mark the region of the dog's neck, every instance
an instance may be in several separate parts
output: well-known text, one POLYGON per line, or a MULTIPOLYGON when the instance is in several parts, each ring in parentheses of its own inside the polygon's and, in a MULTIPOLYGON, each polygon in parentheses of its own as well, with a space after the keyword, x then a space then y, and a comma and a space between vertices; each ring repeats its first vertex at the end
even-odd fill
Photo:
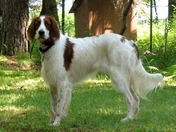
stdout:
POLYGON ((40 48, 39 49, 42 54, 43 54, 49 50, 54 44, 54 41, 53 40, 49 38, 50 39, 45 40, 40 42, 40 48))

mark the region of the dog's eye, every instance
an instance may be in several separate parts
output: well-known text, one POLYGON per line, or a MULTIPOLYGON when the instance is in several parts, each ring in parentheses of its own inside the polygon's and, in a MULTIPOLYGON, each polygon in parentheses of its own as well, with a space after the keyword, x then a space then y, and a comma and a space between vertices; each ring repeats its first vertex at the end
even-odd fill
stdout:
POLYGON ((51 24, 47 22, 45 22, 45 25, 48 29, 51 25, 51 24))
POLYGON ((35 23, 35 28, 38 28, 40 25, 40 21, 39 21, 35 23))

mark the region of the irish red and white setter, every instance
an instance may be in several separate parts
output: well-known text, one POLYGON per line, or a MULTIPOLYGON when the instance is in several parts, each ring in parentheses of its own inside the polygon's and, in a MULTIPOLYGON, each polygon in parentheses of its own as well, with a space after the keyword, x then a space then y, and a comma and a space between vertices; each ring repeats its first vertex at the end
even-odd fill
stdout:
POLYGON ((27 33, 30 40, 38 40, 40 45, 39 49, 41 53, 42 57, 42 76, 44 80, 48 85, 50 89, 51 99, 51 110, 52 114, 50 123, 52 125, 56 125, 60 124, 62 117, 66 116, 68 106, 71 100, 72 89, 72 85, 82 80, 99 71, 107 72, 111 76, 111 80, 113 85, 115 89, 121 92, 124 96, 126 100, 128 107, 128 112, 126 117, 122 121, 132 120, 135 119, 139 110, 139 97, 145 98, 147 93, 160 85, 158 84, 163 84, 163 78, 161 74, 151 74, 147 72, 144 68, 140 59, 138 47, 133 41, 128 39, 123 36, 113 33, 105 34, 97 36, 81 38, 73 38, 65 36, 60 33, 58 25, 54 18, 50 16, 40 16, 34 18, 31 23, 28 29, 27 33))

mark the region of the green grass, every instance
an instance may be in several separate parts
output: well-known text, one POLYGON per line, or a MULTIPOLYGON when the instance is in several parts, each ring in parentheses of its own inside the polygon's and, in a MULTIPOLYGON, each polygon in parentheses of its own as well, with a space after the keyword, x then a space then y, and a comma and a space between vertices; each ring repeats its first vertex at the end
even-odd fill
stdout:
POLYGON ((171 132, 176 131, 176 113, 175 115, 176 107, 176 91, 174 78, 167 79, 164 89, 159 89, 155 92, 150 93, 148 97, 151 101, 141 100, 139 116, 137 120, 121 123, 120 120, 126 116, 127 108, 124 97, 113 89, 107 76, 103 77, 99 76, 96 80, 89 80, 81 84, 75 85, 73 91, 72 100, 68 116, 61 121, 61 125, 56 127, 49 126, 50 112, 50 97, 48 87, 44 84, 42 79, 40 76, 40 71, 37 63, 37 67, 31 60, 19 57, 18 60, 14 57, 10 57, 0 56, 0 127, 0 132, 64 132, 114 132, 118 131, 121 132, 157 132, 164 131, 171 132))

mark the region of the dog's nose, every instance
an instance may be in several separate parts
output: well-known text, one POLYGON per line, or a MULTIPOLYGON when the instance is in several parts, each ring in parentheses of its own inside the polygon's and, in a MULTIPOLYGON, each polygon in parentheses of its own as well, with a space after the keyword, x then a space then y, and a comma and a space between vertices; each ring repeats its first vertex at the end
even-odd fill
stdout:
POLYGON ((44 31, 42 30, 40 30, 39 33, 40 36, 43 36, 44 35, 44 31))

